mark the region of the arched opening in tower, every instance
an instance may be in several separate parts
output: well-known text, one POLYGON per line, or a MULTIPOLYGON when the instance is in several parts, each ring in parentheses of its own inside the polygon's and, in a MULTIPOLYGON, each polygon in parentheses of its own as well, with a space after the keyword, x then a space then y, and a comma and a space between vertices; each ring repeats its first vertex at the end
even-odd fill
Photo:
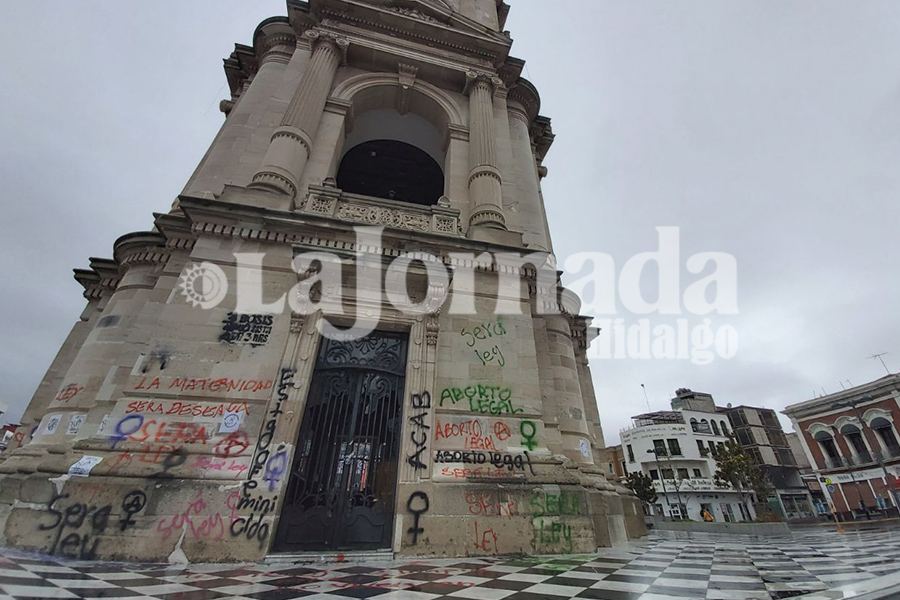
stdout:
POLYGON ((343 157, 337 175, 337 185, 345 192, 424 205, 434 205, 444 192, 444 177, 442 169, 429 154, 410 144, 395 140, 379 139, 364 142, 353 147, 343 157))

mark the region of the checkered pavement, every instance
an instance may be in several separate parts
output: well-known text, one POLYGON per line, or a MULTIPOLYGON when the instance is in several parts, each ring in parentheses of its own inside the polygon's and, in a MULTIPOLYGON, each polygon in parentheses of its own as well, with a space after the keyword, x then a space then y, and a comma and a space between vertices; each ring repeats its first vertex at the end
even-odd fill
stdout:
POLYGON ((767 540, 693 536, 689 539, 669 539, 658 533, 624 548, 604 550, 596 554, 548 557, 509 557, 322 564, 273 562, 247 565, 200 564, 187 566, 72 561, 9 550, 0 550, 0 600, 43 598, 157 600, 291 600, 296 599, 327 600, 374 598, 381 600, 427 600, 468 598, 482 600, 551 600, 563 598, 657 600, 695 598, 726 600, 782 599, 815 592, 818 598, 850 598, 849 593, 826 590, 900 572, 900 531, 837 532, 809 530, 790 537, 767 540))

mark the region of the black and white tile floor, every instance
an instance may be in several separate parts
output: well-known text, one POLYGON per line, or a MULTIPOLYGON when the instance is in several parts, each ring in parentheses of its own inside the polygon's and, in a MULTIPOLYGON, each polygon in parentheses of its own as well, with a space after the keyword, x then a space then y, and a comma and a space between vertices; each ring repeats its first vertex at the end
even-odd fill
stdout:
POLYGON ((814 597, 830 600, 855 596, 848 588, 879 587, 879 581, 900 579, 900 531, 874 531, 839 534, 829 530, 807 530, 789 538, 762 540, 727 538, 666 539, 657 533, 626 548, 604 550, 598 554, 552 557, 447 559, 358 563, 292 564, 277 561, 246 565, 209 564, 182 566, 71 561, 10 550, 0 550, 0 600, 39 598, 159 600, 290 600, 294 599, 327 600, 374 598, 385 600, 477 599, 482 600, 551 600, 563 598, 658 600, 696 598, 727 600, 781 599, 816 592, 814 597))

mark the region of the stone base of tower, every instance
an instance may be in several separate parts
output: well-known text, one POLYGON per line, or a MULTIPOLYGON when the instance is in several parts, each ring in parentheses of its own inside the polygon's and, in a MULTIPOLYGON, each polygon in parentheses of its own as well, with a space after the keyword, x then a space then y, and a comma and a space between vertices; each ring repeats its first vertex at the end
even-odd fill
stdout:
MULTIPOLYGON (((361 213, 349 209, 359 200, 314 189, 299 212, 250 205, 258 191, 229 188, 224 200, 181 196, 179 214, 158 215, 155 232, 122 236, 114 252, 121 276, 90 305, 92 330, 73 352, 71 364, 32 422, 22 446, 8 451, 0 465, 0 532, 4 544, 66 557, 158 561, 256 561, 274 552, 388 550, 402 556, 466 556, 590 552, 644 535, 642 512, 633 497, 605 480, 598 455, 604 446, 586 354, 588 319, 578 316, 577 306, 555 306, 562 292, 555 269, 548 284, 537 271, 551 262, 509 269, 496 248, 458 235, 455 211, 438 205, 418 212, 385 204, 377 214, 384 229, 374 242, 352 228, 361 213), (286 309, 240 311, 237 295, 251 288, 263 303, 297 296, 300 283, 317 274, 296 258, 326 256, 341 266, 338 282, 321 290, 353 301, 351 315, 333 315, 323 307, 303 314, 286 309), (190 275, 216 267, 228 281, 227 292, 215 306, 195 306, 183 288, 190 275), (426 307, 408 312, 386 297, 387 275, 399 266, 405 271, 408 296, 426 307), (331 323, 345 328, 356 314, 376 319, 372 331, 351 341, 324 335, 331 323), (452 266, 452 281, 440 283, 427 269, 397 258, 407 253, 428 257, 431 270, 452 266), (398 227, 413 218, 429 232, 414 234, 398 227), (326 227, 323 213, 346 219, 342 226, 326 227), (551 290, 549 311, 540 293, 551 290), (490 258, 487 265, 475 265, 482 253, 490 258)), ((84 280, 107 282, 99 273, 84 280)))
MULTIPOLYGON (((275 515, 248 516, 239 508, 239 492, 232 486, 223 486, 221 481, 152 480, 116 477, 73 478, 6 474, 0 482, 0 539, 2 545, 41 552, 72 559, 179 562, 227 562, 258 561, 270 554, 270 539, 278 523, 275 515), (172 507, 184 507, 173 514, 172 507)), ((396 515, 393 549, 397 557, 442 557, 590 553, 599 548, 620 545, 646 534, 642 514, 634 497, 574 484, 511 483, 507 484, 485 483, 457 484, 401 484, 397 490, 402 498, 417 493, 428 499, 427 510, 416 517, 415 512, 396 515)), ((412 504, 413 511, 427 507, 412 504)))

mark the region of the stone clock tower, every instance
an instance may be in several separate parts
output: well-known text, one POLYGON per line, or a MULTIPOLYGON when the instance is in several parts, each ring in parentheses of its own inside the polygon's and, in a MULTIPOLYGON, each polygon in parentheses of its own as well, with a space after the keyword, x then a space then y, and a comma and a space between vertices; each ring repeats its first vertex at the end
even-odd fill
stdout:
POLYGON ((88 304, 30 401, 17 442, 0 465, 0 542, 76 558, 213 561, 257 560, 271 553, 378 552, 428 556, 588 552, 644 535, 643 514, 635 498, 606 480, 599 463, 603 440, 586 354, 590 320, 578 314, 578 300, 559 285, 541 190, 542 161, 554 138, 535 87, 520 76, 525 62, 510 55, 512 41, 504 26, 509 6, 498 0, 288 0, 286 17, 273 17, 257 26, 251 45, 238 45, 224 63, 232 98, 222 102, 223 126, 170 210, 156 214, 148 231, 127 234, 115 241, 112 259, 96 259, 75 272, 88 304))

